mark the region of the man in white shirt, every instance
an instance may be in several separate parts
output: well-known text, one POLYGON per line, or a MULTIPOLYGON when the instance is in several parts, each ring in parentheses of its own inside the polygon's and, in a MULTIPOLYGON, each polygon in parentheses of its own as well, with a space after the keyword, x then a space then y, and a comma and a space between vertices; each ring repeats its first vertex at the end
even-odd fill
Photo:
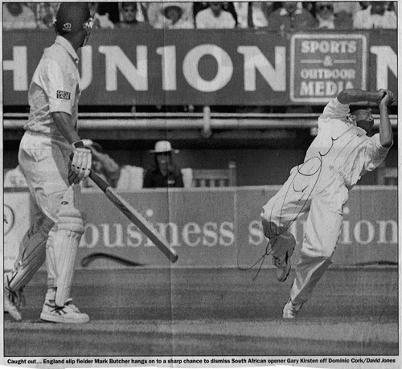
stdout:
POLYGON ((235 28, 236 24, 235 20, 231 14, 227 11, 223 10, 222 3, 218 2, 212 2, 209 7, 203 10, 198 12, 196 16, 196 28, 203 29, 226 29, 235 28))
POLYGON ((288 179, 276 195, 265 204, 261 215, 264 234, 270 240, 267 248, 273 259, 273 263, 277 268, 277 279, 281 282, 286 280, 290 272, 290 261, 296 242, 289 229, 299 216, 306 213, 308 214, 304 230, 304 238, 296 268, 296 276, 290 292, 290 298, 283 311, 283 318, 293 319, 311 295, 314 287, 330 264, 341 231, 343 207, 348 199, 348 193, 364 173, 374 170, 382 163, 393 143, 392 129, 388 114, 388 107, 393 101, 392 91, 380 90, 376 92, 348 89, 340 92, 338 96, 328 103, 318 121, 318 133, 307 151, 304 163, 293 168, 288 179), (363 101, 375 102, 379 104, 380 116, 379 134, 369 136, 373 126, 371 111, 367 109, 356 109, 349 115, 349 104, 363 101))
POLYGON ((89 175, 92 160, 90 150, 85 147, 77 132, 78 102, 80 94, 77 50, 85 45, 90 33, 92 26, 88 3, 62 3, 58 11, 55 24, 57 36, 54 44, 46 49, 33 75, 28 94, 30 109, 29 119, 24 128, 26 132, 21 140, 18 157, 19 166, 25 177, 37 211, 32 216, 32 225, 23 238, 18 259, 11 277, 6 277, 4 285, 4 308, 15 320, 21 320, 18 305, 23 289, 46 259, 46 265, 48 273, 48 288, 40 317, 43 320, 58 323, 85 323, 89 321, 88 315, 81 312, 72 302, 70 294, 75 259, 79 243, 84 230, 82 215, 78 207, 80 188, 77 184, 89 175))
POLYGON ((396 13, 392 11, 386 9, 386 2, 378 2, 370 2, 370 5, 365 9, 357 11, 354 15, 353 20, 353 28, 356 29, 397 29, 397 20, 396 13))

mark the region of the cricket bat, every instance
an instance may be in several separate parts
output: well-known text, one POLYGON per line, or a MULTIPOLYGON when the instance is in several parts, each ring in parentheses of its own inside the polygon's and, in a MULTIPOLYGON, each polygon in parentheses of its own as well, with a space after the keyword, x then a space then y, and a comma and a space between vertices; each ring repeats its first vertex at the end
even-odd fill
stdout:
POLYGON ((108 199, 134 224, 145 234, 166 257, 173 263, 177 262, 178 256, 173 249, 171 249, 168 242, 157 231, 150 222, 149 222, 136 210, 125 200, 117 193, 116 193, 110 185, 95 173, 91 171, 89 176, 95 183, 105 194, 108 199))

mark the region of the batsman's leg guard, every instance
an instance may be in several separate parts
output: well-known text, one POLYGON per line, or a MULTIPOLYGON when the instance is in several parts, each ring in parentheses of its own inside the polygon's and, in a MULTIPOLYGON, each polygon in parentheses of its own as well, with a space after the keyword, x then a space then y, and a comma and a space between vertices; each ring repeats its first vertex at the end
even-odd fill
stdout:
POLYGON ((46 245, 46 264, 48 275, 47 284, 49 289, 54 288, 55 290, 57 277, 56 259, 54 247, 54 243, 55 235, 57 230, 57 226, 55 225, 50 231, 48 237, 48 239, 46 245))
POLYGON ((55 302, 57 306, 63 307, 70 296, 70 292, 74 270, 74 265, 79 244, 81 237, 84 232, 84 226, 80 211, 74 205, 74 200, 73 185, 67 191, 62 201, 58 216, 57 226, 57 230, 54 241, 54 246, 56 258, 57 274, 57 286, 55 302))
POLYGON ((33 225, 26 233, 22 241, 20 255, 15 265, 14 270, 9 280, 8 289, 13 292, 17 292, 26 286, 38 269, 41 267, 45 260, 46 254, 46 245, 48 234, 54 223, 44 215, 33 225))

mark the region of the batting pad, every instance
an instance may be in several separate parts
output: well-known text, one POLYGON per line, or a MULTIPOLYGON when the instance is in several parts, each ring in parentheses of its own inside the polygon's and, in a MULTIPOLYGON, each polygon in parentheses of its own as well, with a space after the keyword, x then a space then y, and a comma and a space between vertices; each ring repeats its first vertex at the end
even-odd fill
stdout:
POLYGON ((54 226, 49 233, 48 238, 46 245, 46 264, 48 275, 48 279, 47 283, 49 288, 52 287, 56 287, 57 274, 56 270, 56 260, 54 248, 54 241, 57 228, 58 227, 54 226))
POLYGON ((33 276, 42 265, 44 263, 46 256, 46 244, 49 230, 53 223, 54 222, 48 221, 38 230, 38 225, 32 225, 25 235, 22 241, 20 256, 15 266, 15 269, 9 281, 8 289, 12 291, 17 291, 23 288, 31 280, 33 276))
POLYGON ((65 302, 70 296, 71 285, 74 272, 74 265, 79 244, 81 237, 84 232, 84 226, 80 211, 75 207, 72 194, 69 190, 72 188, 70 187, 62 201, 58 216, 57 226, 57 230, 55 234, 53 247, 55 255, 57 278, 57 288, 55 302, 57 306, 64 306, 65 302))

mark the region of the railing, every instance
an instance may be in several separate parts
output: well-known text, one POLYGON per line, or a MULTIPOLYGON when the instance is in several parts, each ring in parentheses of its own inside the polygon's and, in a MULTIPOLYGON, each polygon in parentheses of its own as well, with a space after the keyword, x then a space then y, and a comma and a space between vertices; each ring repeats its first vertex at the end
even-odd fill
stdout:
MULTIPOLYGON (((150 130, 167 129, 171 130, 182 129, 200 129, 206 132, 213 130, 220 130, 224 129, 229 130, 244 130, 279 129, 289 128, 296 129, 310 129, 316 127, 319 114, 312 114, 292 113, 286 114, 264 113, 211 113, 204 110, 204 113, 83 113, 79 115, 79 126, 81 129, 122 130, 128 129, 133 130, 150 130)), ((3 126, 5 130, 14 130, 21 129, 27 120, 27 114, 15 113, 6 113, 3 118, 3 126)), ((390 118, 393 128, 397 126, 397 115, 391 115, 390 118)), ((379 115, 374 115, 375 126, 379 125, 379 115)))

